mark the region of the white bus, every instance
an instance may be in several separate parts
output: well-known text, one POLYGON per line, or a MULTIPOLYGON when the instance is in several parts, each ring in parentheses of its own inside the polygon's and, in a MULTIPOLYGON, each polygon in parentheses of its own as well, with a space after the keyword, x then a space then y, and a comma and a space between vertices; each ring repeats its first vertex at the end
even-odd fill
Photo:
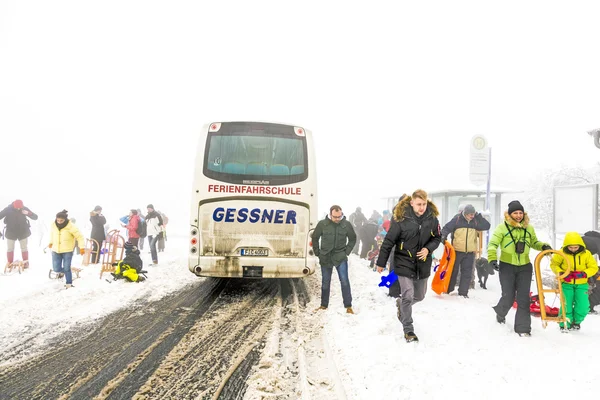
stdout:
POLYGON ((304 277, 313 273, 318 263, 311 246, 310 236, 318 221, 316 167, 311 132, 301 127, 274 123, 252 122, 215 122, 204 126, 197 149, 191 206, 191 233, 189 249, 189 270, 199 276, 217 277, 276 278, 304 277))

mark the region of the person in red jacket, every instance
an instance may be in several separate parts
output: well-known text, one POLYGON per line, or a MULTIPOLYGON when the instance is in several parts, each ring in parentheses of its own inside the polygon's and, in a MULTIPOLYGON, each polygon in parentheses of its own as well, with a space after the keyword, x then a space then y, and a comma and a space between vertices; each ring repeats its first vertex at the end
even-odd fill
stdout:
POLYGON ((137 231, 140 220, 137 210, 131 209, 129 213, 129 220, 127 225, 124 225, 128 232, 128 240, 132 245, 137 247, 140 237, 137 231))

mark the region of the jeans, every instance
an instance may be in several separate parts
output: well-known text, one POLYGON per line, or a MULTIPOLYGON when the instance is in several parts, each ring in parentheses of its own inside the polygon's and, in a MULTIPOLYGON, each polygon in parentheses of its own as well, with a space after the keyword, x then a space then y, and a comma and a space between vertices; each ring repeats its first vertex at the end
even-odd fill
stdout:
POLYGON ((73 252, 60 253, 52 252, 53 271, 57 273, 64 273, 66 281, 66 284, 72 284, 72 280, 71 263, 73 255, 73 252))
POLYGON ((152 262, 155 264, 159 263, 158 262, 157 251, 157 246, 156 246, 159 239, 159 235, 155 235, 157 236, 148 236, 149 246, 150 246, 152 262))
MULTIPOLYGON (((352 300, 351 291, 348 273, 348 262, 344 260, 340 265, 336 267, 340 281, 344 307, 348 308, 352 306, 352 300)), ((321 266, 322 277, 321 300, 321 306, 328 307, 330 294, 330 287, 333 270, 333 267, 325 267, 321 266)))

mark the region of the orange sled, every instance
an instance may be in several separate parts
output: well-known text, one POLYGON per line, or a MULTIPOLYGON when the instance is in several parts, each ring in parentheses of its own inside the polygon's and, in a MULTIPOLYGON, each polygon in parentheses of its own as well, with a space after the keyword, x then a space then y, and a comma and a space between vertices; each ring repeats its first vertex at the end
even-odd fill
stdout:
POLYGON ((449 241, 445 241, 444 246, 444 252, 439 264, 434 269, 435 274, 432 281, 432 290, 439 295, 447 292, 456 256, 455 250, 449 241))

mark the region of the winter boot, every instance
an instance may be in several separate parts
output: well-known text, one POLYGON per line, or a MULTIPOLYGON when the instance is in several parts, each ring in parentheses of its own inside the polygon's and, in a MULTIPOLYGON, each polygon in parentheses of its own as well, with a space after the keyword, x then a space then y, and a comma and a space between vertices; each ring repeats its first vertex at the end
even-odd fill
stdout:
POLYGON ((346 313, 350 314, 354 314, 352 307, 347 307, 346 309, 346 313))
POLYGON ((560 332, 563 333, 567 333, 570 331, 564 326, 560 326, 560 332))
POLYGON ((531 333, 525 332, 523 333, 519 333, 517 334, 521 337, 530 337, 532 336, 531 333))
POLYGON ((13 263, 14 259, 14 252, 7 252, 7 260, 8 264, 9 264, 13 263))
POLYGON ((408 332, 407 334, 406 332, 404 336, 407 342, 418 342, 418 338, 414 332, 408 332))
POLYGON ((571 325, 571 329, 574 330, 580 330, 580 324, 578 323, 572 323, 571 325))

